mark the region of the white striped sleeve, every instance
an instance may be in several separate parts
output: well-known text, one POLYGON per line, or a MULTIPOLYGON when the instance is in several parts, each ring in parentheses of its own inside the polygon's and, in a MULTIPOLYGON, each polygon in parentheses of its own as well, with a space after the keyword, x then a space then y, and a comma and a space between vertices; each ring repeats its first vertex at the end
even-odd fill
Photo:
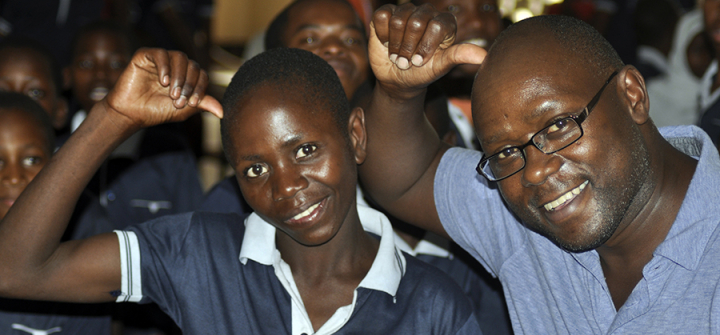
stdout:
POLYGON ((119 240, 122 277, 121 282, 121 288, 118 296, 116 302, 138 302, 143 298, 142 293, 141 260, 139 244, 135 232, 129 231, 124 231, 114 230, 119 240))

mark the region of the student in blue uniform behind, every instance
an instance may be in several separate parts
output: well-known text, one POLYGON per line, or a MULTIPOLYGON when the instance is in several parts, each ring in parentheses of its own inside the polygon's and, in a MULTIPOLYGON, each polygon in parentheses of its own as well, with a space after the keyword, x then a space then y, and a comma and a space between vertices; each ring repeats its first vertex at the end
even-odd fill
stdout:
POLYGON ((203 96, 208 76, 189 64, 183 54, 154 49, 138 52, 113 90, 94 110, 23 194, 0 224, 0 293, 4 296, 65 301, 156 301, 187 334, 314 334, 347 333, 386 334, 480 334, 470 303, 453 280, 435 268, 401 253, 394 244, 390 223, 378 211, 357 209, 356 200, 357 164, 364 162, 366 137, 362 109, 350 109, 340 82, 327 62, 309 52, 296 49, 276 49, 251 59, 239 70, 224 97, 223 141, 229 160, 237 172, 241 191, 255 212, 244 223, 238 215, 201 212, 166 217, 111 234, 100 235, 84 240, 58 243, 71 213, 72 205, 95 170, 115 146, 143 126, 184 119, 201 108, 222 116, 222 110, 216 100, 203 96), (185 86, 191 94, 182 97, 174 88, 185 86))
MULTIPOLYGON (((38 103, 23 93, 0 92, 0 220, 4 217, 10 208, 29 183, 49 160, 54 149, 54 131, 50 118, 38 103)), ((109 335, 111 330, 111 321, 106 310, 99 306, 94 306, 9 299, 0 299, 0 334, 84 334, 109 335)))

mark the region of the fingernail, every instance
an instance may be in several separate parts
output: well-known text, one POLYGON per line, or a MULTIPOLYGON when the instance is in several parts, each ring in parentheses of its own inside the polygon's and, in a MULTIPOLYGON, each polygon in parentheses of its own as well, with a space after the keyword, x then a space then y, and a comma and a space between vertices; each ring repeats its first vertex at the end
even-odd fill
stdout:
POLYGON ((189 105, 193 106, 197 106, 198 102, 199 102, 199 98, 198 94, 193 94, 190 99, 189 101, 189 105))
POLYGON ((392 63, 396 63, 396 58, 397 60, 398 56, 397 54, 391 54, 389 58, 392 63))
POLYGON ((181 108, 185 106, 187 101, 187 100, 186 96, 180 96, 180 98, 176 100, 176 106, 180 107, 181 108))
POLYGON ((385 42, 384 44, 383 42, 384 47, 386 47, 386 49, 389 45, 389 42, 385 42))
POLYGON ((166 75, 162 78, 162 82, 164 85, 168 85, 170 80, 170 79, 168 75, 166 75))
POLYGON ((399 57, 397 60, 396 65, 401 69, 407 69, 411 66, 410 65, 408 61, 407 58, 403 57, 399 57))
POLYGON ((171 93, 172 98, 173 97, 180 97, 181 93, 181 88, 179 87, 174 87, 171 93))
POLYGON ((413 65, 417 66, 421 66, 423 61, 423 57, 417 54, 415 55, 413 55, 411 59, 413 65))

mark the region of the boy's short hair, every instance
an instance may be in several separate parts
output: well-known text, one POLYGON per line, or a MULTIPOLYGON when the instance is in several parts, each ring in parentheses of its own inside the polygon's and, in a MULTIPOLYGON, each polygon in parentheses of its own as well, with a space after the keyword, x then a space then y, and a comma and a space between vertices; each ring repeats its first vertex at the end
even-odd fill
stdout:
POLYGON ((8 49, 27 49, 38 54, 41 58, 45 60, 49 68, 51 78, 50 78, 55 88, 56 95, 60 96, 63 89, 62 70, 52 53, 44 46, 35 40, 24 36, 10 36, 0 42, 0 51, 8 49))
POLYGON ((221 122, 221 135, 227 158, 232 163, 232 143, 229 137, 229 129, 235 121, 239 102, 263 85, 272 85, 282 93, 287 92, 302 92, 303 104, 310 106, 317 106, 319 111, 331 114, 344 137, 349 138, 348 122, 350 113, 350 106, 342 85, 335 71, 325 60, 311 52, 299 49, 285 48, 276 48, 262 53, 252 58, 242 65, 232 79, 224 94, 222 101, 224 116, 221 122))
MULTIPOLYGON (((283 47, 287 47, 287 42, 282 40, 286 32, 287 26, 289 19, 289 12, 297 5, 306 1, 314 1, 312 0, 295 0, 282 10, 273 20, 268 27, 265 35, 264 44, 266 50, 283 47)), ((346 0, 334 0, 340 2, 345 3, 355 12, 354 7, 346 0)), ((361 33, 365 36, 367 36, 364 25, 360 22, 361 33)))
POLYGON ((134 33, 124 26, 113 21, 99 20, 90 23, 80 28, 75 34, 71 42, 71 60, 74 56, 81 38, 92 33, 99 32, 105 32, 113 34, 116 34, 125 38, 128 44, 128 52, 132 55, 138 47, 134 33))
POLYGON ((42 107, 34 100, 26 95, 21 93, 0 91, 0 116, 8 110, 16 110, 32 117, 40 128, 46 139, 46 147, 51 154, 54 151, 55 145, 55 137, 53 125, 49 116, 42 107))

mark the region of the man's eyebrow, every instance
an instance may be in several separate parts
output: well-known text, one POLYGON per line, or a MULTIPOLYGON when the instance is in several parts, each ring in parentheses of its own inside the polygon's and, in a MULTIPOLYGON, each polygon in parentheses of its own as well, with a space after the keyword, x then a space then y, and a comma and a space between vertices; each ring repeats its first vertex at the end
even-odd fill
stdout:
MULTIPOLYGON (((321 25, 317 24, 306 24, 299 26, 297 30, 296 28, 296 32, 298 32, 307 29, 317 29, 321 28, 321 25)), ((347 29, 351 29, 360 32, 362 32, 362 28, 358 26, 355 24, 348 24, 343 26, 343 28, 347 29)))

